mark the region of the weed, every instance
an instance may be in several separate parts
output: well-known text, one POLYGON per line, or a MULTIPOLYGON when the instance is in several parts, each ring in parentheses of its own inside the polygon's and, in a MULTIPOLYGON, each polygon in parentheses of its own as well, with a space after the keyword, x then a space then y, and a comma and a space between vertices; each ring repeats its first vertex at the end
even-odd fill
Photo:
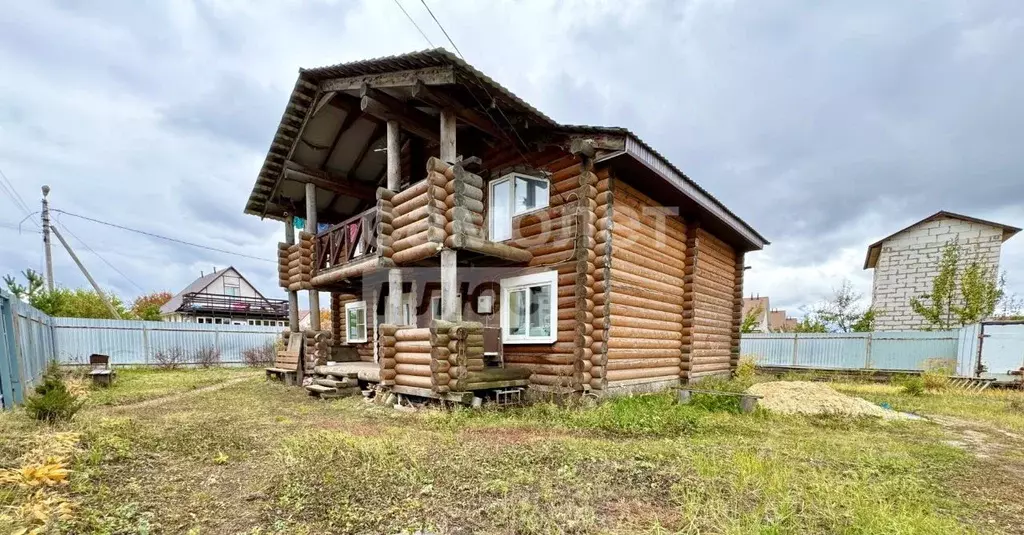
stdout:
POLYGON ((243 360, 246 366, 253 367, 265 367, 274 363, 276 352, 276 348, 275 343, 269 342, 261 346, 256 346, 242 351, 243 360))
POLYGON ((741 357, 734 374, 735 380, 746 383, 753 383, 756 375, 756 361, 754 357, 749 355, 741 357))
POLYGON ((70 420, 81 408, 84 402, 71 393, 64 381, 61 371, 56 363, 51 363, 44 374, 41 383, 35 387, 34 393, 26 397, 25 402, 26 412, 34 419, 51 423, 70 420))
POLYGON ((910 376, 902 379, 900 384, 903 392, 905 394, 913 396, 920 396, 925 392, 926 386, 925 380, 919 376, 910 376))
POLYGON ((178 346, 170 348, 157 350, 153 355, 154 362, 157 367, 163 369, 176 369, 183 365, 186 361, 186 355, 184 350, 178 346))
POLYGON ((193 357, 193 361, 202 368, 209 368, 218 365, 221 359, 221 349, 211 346, 196 349, 193 357))

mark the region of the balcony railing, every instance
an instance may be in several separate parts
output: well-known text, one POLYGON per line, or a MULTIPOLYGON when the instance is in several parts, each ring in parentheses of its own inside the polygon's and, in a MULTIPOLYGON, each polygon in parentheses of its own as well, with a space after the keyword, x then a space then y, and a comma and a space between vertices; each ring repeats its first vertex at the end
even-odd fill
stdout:
POLYGON ((329 269, 365 257, 377 254, 377 233, 378 213, 377 208, 373 207, 343 222, 329 228, 316 236, 316 259, 315 266, 317 271, 329 269))
POLYGON ((284 317, 288 315, 288 304, 287 300, 268 299, 257 297, 248 297, 219 294, 198 293, 192 292, 183 295, 178 311, 187 312, 205 311, 209 312, 245 315, 277 316, 284 317))

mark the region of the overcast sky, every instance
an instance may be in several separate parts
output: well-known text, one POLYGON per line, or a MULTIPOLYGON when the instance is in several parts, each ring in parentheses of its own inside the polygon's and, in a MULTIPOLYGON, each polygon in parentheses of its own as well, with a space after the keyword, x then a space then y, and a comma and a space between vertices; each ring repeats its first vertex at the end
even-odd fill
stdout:
MULTIPOLYGON (((1024 3, 1015 0, 806 2, 761 0, 650 2, 427 1, 467 60, 560 123, 628 126, 773 242, 764 252, 748 255, 747 292, 771 296, 773 306, 791 310, 818 300, 847 277, 867 296, 872 272, 861 270, 867 244, 941 208, 1024 227, 1024 3)), ((79 244, 80 255, 101 284, 129 300, 143 291, 178 291, 205 270, 233 265, 269 296, 280 297, 273 260, 282 225, 241 213, 299 69, 430 48, 393 1, 335 2, 8 2, 0 19, 0 168, 33 211, 38 210, 41 184, 50 184, 53 207, 212 246, 264 257, 266 263, 162 242, 59 214, 58 221, 127 275, 127 280, 79 244)), ((0 191, 0 274, 42 267, 41 236, 12 230, 25 215, 0 191)), ((1024 235, 1006 242, 1001 260, 1012 292, 1024 293, 1024 235)), ((400 0, 435 46, 450 46, 418 0, 400 0)), ((55 279, 67 287, 87 284, 64 251, 55 250, 55 279)))

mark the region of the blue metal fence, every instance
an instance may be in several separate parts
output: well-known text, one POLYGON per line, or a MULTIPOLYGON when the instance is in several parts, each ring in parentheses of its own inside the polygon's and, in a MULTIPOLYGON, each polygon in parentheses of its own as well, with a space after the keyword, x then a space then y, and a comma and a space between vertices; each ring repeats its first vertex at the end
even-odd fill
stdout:
POLYGON ((858 369, 900 371, 919 371, 938 365, 956 366, 961 333, 957 330, 944 331, 912 331, 853 333, 745 333, 741 339, 741 354, 753 356, 760 366, 769 367, 852 370, 858 369))
POLYGON ((216 325, 210 324, 68 318, 53 318, 53 330, 58 359, 63 364, 75 365, 86 364, 91 353, 109 354, 113 365, 139 365, 156 364, 160 353, 177 352, 183 360, 182 364, 196 364, 200 362, 202 352, 210 350, 218 351, 220 364, 240 364, 244 362, 243 354, 246 350, 260 348, 274 341, 281 332, 281 328, 260 326, 216 325))
POLYGON ((35 385, 41 377, 46 366, 54 357, 52 329, 52 318, 21 301, 5 291, 0 290, 0 408, 8 408, 23 402, 25 393, 35 385))

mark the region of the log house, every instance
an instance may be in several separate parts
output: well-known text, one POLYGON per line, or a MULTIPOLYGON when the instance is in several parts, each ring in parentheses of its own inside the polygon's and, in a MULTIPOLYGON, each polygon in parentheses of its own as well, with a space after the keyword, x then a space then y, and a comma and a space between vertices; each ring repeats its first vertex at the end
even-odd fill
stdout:
POLYGON ((413 394, 455 398, 479 390, 527 385, 532 391, 557 394, 591 392, 603 395, 660 389, 730 372, 737 366, 744 254, 764 248, 768 241, 626 128, 560 125, 445 49, 301 70, 244 212, 285 222, 289 238, 295 216, 305 219, 305 231, 279 245, 280 279, 293 301, 298 290, 329 293, 332 322, 303 335, 319 338, 318 353, 291 364, 299 374, 325 362, 364 362, 382 385, 413 394))

